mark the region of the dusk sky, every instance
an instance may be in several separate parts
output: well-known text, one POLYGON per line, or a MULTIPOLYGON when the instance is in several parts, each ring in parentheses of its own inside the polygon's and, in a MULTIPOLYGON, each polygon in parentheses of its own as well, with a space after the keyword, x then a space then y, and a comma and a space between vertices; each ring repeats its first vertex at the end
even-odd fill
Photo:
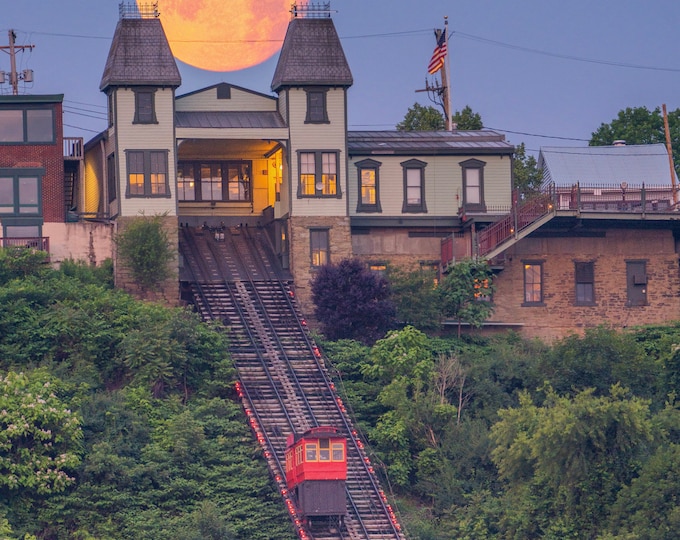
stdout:
MULTIPOLYGON (((349 127, 353 130, 393 129, 413 103, 430 104, 426 93, 415 93, 426 85, 427 65, 435 44, 433 29, 443 27, 444 16, 449 16, 449 45, 453 110, 459 110, 468 105, 482 116, 485 127, 503 132, 512 144, 526 143, 527 149, 535 155, 541 146, 584 146, 601 123, 609 123, 622 108, 644 106, 652 109, 665 103, 670 111, 680 107, 680 3, 676 0, 573 0, 566 2, 539 0, 456 0, 332 0, 333 19, 355 79, 349 91, 349 127)), ((20 85, 20 94, 65 94, 65 134, 88 139, 105 128, 105 97, 98 88, 118 15, 119 0, 3 0, 0 15, 0 45, 8 46, 8 29, 15 29, 18 45, 35 44, 34 50, 16 53, 18 70, 33 69, 34 83, 20 85)), ((234 72, 206 71, 178 62, 183 80, 178 95, 224 81, 269 95, 278 53, 260 65, 234 72)), ((0 52, 0 70, 10 71, 9 54, 0 52)), ((0 85, 0 94, 11 94, 10 84, 0 85)), ((229 36, 230 19, 224 20, 224 33, 229 36)), ((163 21, 163 0, 158 4, 163 21)))

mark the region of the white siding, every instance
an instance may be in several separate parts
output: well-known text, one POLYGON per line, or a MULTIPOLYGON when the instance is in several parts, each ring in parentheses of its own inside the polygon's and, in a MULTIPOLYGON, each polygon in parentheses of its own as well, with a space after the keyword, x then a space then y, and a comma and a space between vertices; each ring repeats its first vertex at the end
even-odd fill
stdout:
POLYGON ((176 103, 176 111, 277 111, 277 103, 275 97, 269 97, 231 87, 230 94, 230 99, 217 99, 217 87, 213 87, 195 93, 177 98, 176 103))
MULTIPOLYGON (((457 214, 462 202, 463 192, 462 168, 460 164, 473 156, 397 156, 373 155, 353 157, 349 169, 349 206, 350 215, 396 216, 403 215, 452 216, 457 214), (424 169, 425 187, 426 214, 402 213, 404 193, 403 184, 403 167, 399 164, 410 159, 417 159, 428 164, 424 169), (369 157, 382 164, 379 169, 379 193, 382 213, 357 213, 358 193, 358 176, 356 163, 369 157)), ((509 206, 511 202, 511 161, 509 156, 474 156, 475 158, 485 162, 484 173, 484 198, 487 206, 509 206)))
POLYGON ((329 89, 326 96, 329 123, 319 124, 305 123, 307 104, 306 91, 299 89, 288 92, 290 120, 290 164, 292 204, 292 214, 298 216, 343 216, 347 214, 347 181, 346 162, 347 158, 346 145, 346 118, 345 114, 346 98, 345 89, 329 89), (306 150, 338 151, 338 184, 342 198, 297 198, 298 181, 298 152, 306 150))
POLYGON ((174 122, 173 108, 174 94, 173 89, 158 89, 155 94, 155 111, 158 124, 133 124, 135 109, 135 95, 132 90, 118 89, 117 94, 118 113, 117 118, 118 166, 119 174, 120 216, 134 216, 143 213, 150 215, 166 213, 171 216, 176 215, 175 183, 176 185, 174 122), (144 198, 140 197, 126 198, 127 182, 127 175, 126 150, 166 150, 168 154, 168 174, 171 198, 144 198))

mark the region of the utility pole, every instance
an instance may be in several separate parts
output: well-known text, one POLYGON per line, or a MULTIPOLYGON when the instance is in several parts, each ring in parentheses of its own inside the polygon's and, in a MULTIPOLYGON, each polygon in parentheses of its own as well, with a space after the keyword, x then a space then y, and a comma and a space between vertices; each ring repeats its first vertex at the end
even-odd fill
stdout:
MULTIPOLYGON (((0 50, 9 51, 10 59, 10 84, 12 85, 13 95, 18 95, 18 84, 19 80, 24 80, 27 82, 32 82, 33 74, 32 70, 24 70, 20 75, 16 69, 16 51, 19 50, 23 51, 33 49, 35 45, 15 45, 16 35, 13 29, 8 30, 9 41, 9 45, 5 46, 0 46, 0 50)), ((3 76, 0 80, 4 81, 4 73, 2 73, 3 76)))
MULTIPOLYGON (((452 121, 451 99, 449 73, 449 66, 448 43, 446 46, 443 60, 435 70, 430 72, 433 76, 438 70, 441 75, 441 82, 434 76, 431 83, 426 77, 425 88, 416 90, 416 92, 427 92, 431 101, 442 108, 445 118, 447 131, 453 131, 455 128, 452 121)), ((435 30, 435 38, 439 44, 443 34, 445 43, 449 39, 448 26, 448 16, 444 16, 445 26, 443 31, 439 29, 435 30)))

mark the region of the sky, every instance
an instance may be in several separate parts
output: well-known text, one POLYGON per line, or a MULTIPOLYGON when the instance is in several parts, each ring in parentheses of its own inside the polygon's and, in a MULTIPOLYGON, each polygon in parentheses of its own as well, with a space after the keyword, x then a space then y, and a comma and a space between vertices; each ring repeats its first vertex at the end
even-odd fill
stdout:
MULTIPOLYGON (((525 143, 528 152, 536 156, 541 146, 585 146, 596 128, 613 120, 624 108, 645 106, 651 110, 665 103, 669 111, 680 108, 680 3, 676 0, 569 0, 520 0, 331 0, 332 16, 355 81, 348 93, 348 121, 350 130, 393 129, 415 102, 430 106, 425 87, 428 63, 435 45, 434 29, 444 27, 444 16, 448 17, 450 78, 453 111, 469 106, 482 117, 484 126, 504 133, 512 144, 525 143)), ((64 94, 65 135, 89 138, 106 128, 106 99, 98 89, 119 12, 119 0, 0 0, 0 46, 8 46, 8 29, 15 30, 18 45, 35 45, 33 49, 17 53, 17 70, 33 69, 34 82, 19 84, 21 94, 64 94)), ((233 72, 206 71, 178 62, 183 81, 178 96, 222 81, 271 95, 270 85, 279 53, 260 65, 233 72)), ((0 50, 0 70, 10 72, 9 54, 0 50)), ((11 94, 10 84, 0 84, 0 94, 11 94)), ((163 2, 158 3, 162 22, 163 2)), ((226 20, 225 36, 230 30, 226 20)))

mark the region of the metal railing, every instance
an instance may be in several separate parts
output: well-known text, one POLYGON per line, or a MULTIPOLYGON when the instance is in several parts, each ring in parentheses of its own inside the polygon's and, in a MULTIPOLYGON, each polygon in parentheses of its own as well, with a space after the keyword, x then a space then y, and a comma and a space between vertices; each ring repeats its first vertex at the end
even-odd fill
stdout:
POLYGON ((22 238, 16 237, 4 237, 0 239, 0 245, 4 248, 12 247, 33 249, 48 252, 49 254, 49 237, 26 237, 22 238))

